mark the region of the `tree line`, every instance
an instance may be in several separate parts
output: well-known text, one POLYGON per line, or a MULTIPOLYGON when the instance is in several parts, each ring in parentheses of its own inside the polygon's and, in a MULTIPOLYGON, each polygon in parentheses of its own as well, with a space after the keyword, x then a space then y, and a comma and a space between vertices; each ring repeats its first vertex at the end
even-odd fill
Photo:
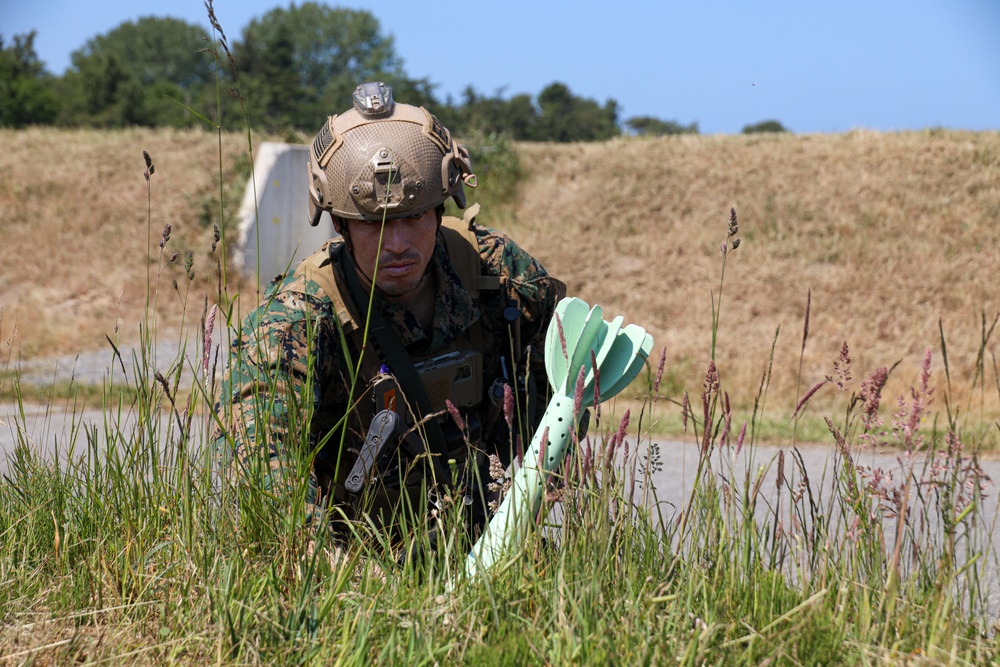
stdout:
MULTIPOLYGON (((380 80, 392 86, 397 100, 428 107, 458 136, 480 133, 502 135, 515 140, 571 142, 610 139, 626 131, 641 135, 698 134, 698 126, 644 115, 621 120, 618 103, 611 98, 602 103, 574 94, 566 84, 554 81, 534 96, 525 93, 505 97, 501 91, 485 95, 468 85, 459 100, 437 98, 430 80, 408 76, 391 37, 384 34, 377 19, 369 12, 306 2, 272 10, 250 22, 231 45, 218 24, 214 34, 180 19, 149 17, 120 24, 107 33, 93 37, 71 55, 71 65, 61 77, 48 72, 34 49, 35 32, 16 36, 8 44, 0 34, 0 126, 18 128, 34 125, 112 128, 132 126, 183 127, 217 123, 227 127, 249 126, 271 132, 312 132, 332 112, 346 108, 358 82, 380 80)), ((744 132, 786 130, 775 120, 744 126, 744 132)))

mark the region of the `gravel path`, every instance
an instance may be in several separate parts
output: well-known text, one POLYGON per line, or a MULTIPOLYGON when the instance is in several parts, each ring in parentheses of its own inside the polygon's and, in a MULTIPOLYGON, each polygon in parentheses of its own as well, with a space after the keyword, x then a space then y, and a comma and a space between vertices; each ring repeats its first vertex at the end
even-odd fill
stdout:
MULTIPOLYGON (((118 349, 122 360, 116 356, 110 343, 106 342, 102 349, 67 355, 24 361, 20 363, 19 376, 22 384, 44 386, 72 381, 84 385, 101 385, 104 380, 110 378, 117 383, 123 379, 123 366, 130 381, 137 361, 142 358, 140 345, 119 344, 118 349)), ((178 360, 183 340, 182 331, 171 331, 157 335, 154 369, 164 372, 178 360)), ((187 342, 183 346, 187 359, 184 364, 187 369, 193 364, 200 362, 202 353, 199 333, 195 329, 187 334, 187 342)), ((220 333, 217 329, 213 338, 213 350, 217 350, 220 343, 220 333)))
MULTIPOLYGON (((21 386, 45 387, 72 385, 101 388, 110 379, 115 386, 134 385, 136 368, 151 368, 166 375, 180 361, 183 365, 181 387, 191 386, 190 374, 192 368, 201 362, 201 338, 196 325, 185 341, 181 331, 159 332, 152 357, 156 361, 151 364, 142 364, 142 348, 138 345, 121 344, 118 348, 121 360, 114 352, 110 344, 106 342, 104 348, 70 355, 23 361, 16 370, 21 386)), ((47 404, 25 403, 22 407, 11 403, 0 403, 0 476, 9 470, 9 456, 18 442, 28 442, 34 450, 46 457, 65 457, 67 449, 74 445, 79 450, 86 445, 83 429, 96 429, 102 441, 106 422, 111 418, 121 421, 121 425, 127 429, 133 418, 127 412, 111 417, 102 409, 100 398, 83 404, 73 399, 55 399, 47 404)), ((225 363, 219 348, 221 336, 218 329, 213 337, 213 355, 220 355, 219 368, 225 363)))

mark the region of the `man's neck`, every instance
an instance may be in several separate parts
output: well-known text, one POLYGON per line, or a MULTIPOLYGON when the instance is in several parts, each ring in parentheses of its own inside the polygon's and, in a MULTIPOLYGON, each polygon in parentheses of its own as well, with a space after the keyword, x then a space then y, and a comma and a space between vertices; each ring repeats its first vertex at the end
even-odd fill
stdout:
POLYGON ((431 272, 427 272, 416 289, 405 295, 397 297, 387 297, 389 301, 413 313, 422 328, 428 331, 432 328, 434 319, 436 300, 435 280, 431 272))

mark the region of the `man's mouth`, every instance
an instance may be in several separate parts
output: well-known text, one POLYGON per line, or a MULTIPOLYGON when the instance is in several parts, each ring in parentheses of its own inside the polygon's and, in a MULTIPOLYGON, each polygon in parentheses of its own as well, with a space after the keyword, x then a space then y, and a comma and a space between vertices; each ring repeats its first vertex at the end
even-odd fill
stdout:
POLYGON ((391 256, 387 258, 383 258, 379 263, 379 270, 384 271, 389 275, 399 275, 407 273, 417 262, 416 258, 410 257, 405 253, 400 255, 391 256))
POLYGON ((407 273, 412 268, 414 264, 413 262, 390 262, 380 266, 380 270, 384 271, 391 275, 398 275, 407 273))

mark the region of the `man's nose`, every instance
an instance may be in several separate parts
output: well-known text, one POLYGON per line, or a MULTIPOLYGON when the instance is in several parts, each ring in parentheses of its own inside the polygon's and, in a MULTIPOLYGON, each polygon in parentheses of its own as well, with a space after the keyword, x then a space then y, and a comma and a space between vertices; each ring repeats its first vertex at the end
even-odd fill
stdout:
POLYGON ((383 248, 387 251, 395 254, 399 254, 408 249, 410 245, 408 232, 407 218, 386 221, 383 233, 383 248))

